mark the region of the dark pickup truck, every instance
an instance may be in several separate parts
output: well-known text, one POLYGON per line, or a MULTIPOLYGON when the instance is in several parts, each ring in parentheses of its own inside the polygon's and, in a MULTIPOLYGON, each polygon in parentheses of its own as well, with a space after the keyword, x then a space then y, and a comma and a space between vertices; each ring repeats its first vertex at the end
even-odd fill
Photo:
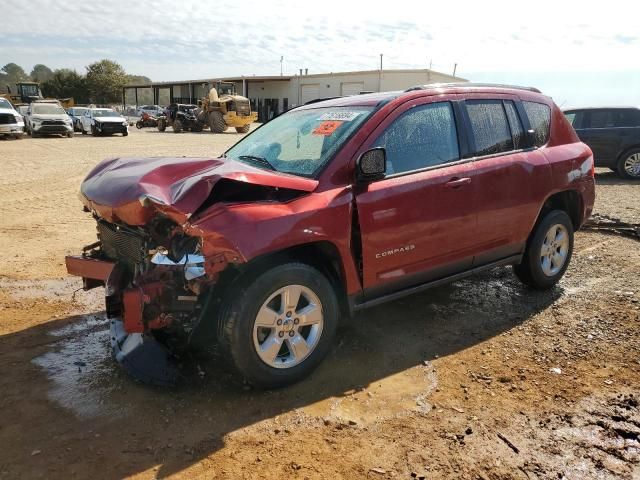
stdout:
POLYGON ((444 84, 416 87, 403 92, 376 93, 329 100, 293 109, 253 131, 218 158, 117 158, 104 160, 89 173, 80 190, 85 209, 96 219, 98 239, 79 256, 66 258, 69 273, 83 277, 85 289, 105 285, 106 312, 111 324, 111 341, 117 360, 140 379, 159 384, 172 383, 175 370, 168 356, 208 336, 239 375, 259 388, 286 386, 308 375, 330 349, 339 317, 489 268, 513 264, 515 274, 532 289, 550 289, 560 280, 571 260, 574 233, 591 214, 594 201, 594 164, 591 149, 581 142, 558 106, 535 89, 475 84, 444 84))

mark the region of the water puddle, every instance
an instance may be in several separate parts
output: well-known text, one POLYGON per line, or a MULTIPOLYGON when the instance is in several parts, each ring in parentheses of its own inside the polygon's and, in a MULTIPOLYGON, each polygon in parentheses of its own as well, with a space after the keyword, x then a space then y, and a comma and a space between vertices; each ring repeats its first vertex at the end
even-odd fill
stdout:
POLYGON ((123 410, 108 401, 109 393, 120 383, 113 380, 117 377, 109 343, 108 324, 102 315, 86 315, 79 321, 49 332, 51 336, 62 338, 52 346, 52 350, 32 360, 32 362, 42 368, 51 384, 48 395, 50 400, 71 411, 80 418, 89 418, 101 415, 114 415, 123 410))

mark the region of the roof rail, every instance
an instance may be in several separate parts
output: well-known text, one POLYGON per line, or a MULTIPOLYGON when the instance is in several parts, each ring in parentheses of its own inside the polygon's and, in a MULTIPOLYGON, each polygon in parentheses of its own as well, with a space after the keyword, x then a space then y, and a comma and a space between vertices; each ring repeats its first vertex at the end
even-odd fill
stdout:
POLYGON ((494 88, 506 88, 530 91, 538 93, 542 93, 540 90, 534 87, 526 87, 514 85, 503 84, 485 83, 463 82, 452 82, 450 83, 438 83, 423 85, 418 85, 407 89, 403 92, 406 92, 439 88, 455 87, 468 88, 487 87, 494 88))

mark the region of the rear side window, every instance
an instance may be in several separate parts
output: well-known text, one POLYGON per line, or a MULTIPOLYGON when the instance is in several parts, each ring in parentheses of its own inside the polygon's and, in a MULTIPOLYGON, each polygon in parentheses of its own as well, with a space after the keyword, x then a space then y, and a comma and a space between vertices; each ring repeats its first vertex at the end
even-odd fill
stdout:
POLYGON ((549 136, 550 122, 551 112, 549 106, 536 102, 522 101, 523 105, 531 127, 534 131, 534 145, 540 147, 547 143, 549 136))
POLYGON ((480 156, 494 154, 513 150, 514 146, 509 125, 504 107, 501 100, 467 100, 465 103, 470 120, 473 136, 475 141, 476 155, 480 156))
POLYGON ((439 102, 414 107, 404 113, 393 122, 377 139, 374 146, 385 148, 387 157, 387 173, 390 174, 410 171, 438 165, 459 159, 459 150, 456 125, 452 105, 448 102, 439 102))
POLYGON ((513 139, 515 149, 521 149, 525 147, 524 136, 524 130, 520 119, 514 104, 512 101, 504 101, 505 108, 509 122, 513 139))

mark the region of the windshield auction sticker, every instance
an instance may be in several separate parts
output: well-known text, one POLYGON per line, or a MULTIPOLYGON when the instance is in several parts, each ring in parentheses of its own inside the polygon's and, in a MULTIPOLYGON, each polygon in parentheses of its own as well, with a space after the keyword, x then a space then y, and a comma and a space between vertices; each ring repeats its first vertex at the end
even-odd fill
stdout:
POLYGON ((359 116, 361 112, 338 111, 336 112, 329 112, 325 113, 319 117, 319 120, 324 121, 350 121, 354 120, 358 116, 359 116))
POLYGON ((315 135, 328 136, 332 135, 335 131, 338 128, 342 125, 343 121, 323 121, 312 133, 315 135))

